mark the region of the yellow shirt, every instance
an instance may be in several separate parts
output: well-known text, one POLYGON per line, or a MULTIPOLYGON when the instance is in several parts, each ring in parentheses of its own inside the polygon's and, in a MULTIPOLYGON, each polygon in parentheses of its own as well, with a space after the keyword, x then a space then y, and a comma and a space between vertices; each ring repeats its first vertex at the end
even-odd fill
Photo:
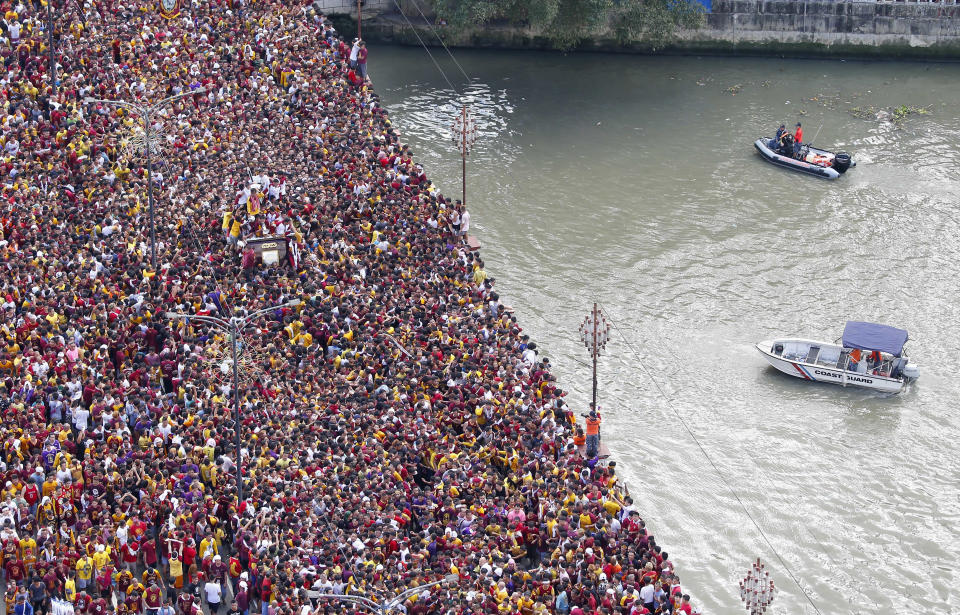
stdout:
POLYGON ((50 496, 55 492, 57 487, 57 483, 55 479, 51 478, 45 481, 42 485, 42 496, 50 496))
POLYGON ((218 554, 218 549, 215 540, 205 538, 201 541, 197 552, 199 557, 202 559, 209 555, 211 557, 218 554), (209 554, 206 550, 210 550, 209 554))
POLYGON ((77 562, 75 568, 77 572, 77 577, 83 580, 89 581, 92 577, 93 573, 93 560, 89 557, 81 557, 77 562))
POLYGON ((92 557, 93 559, 95 569, 99 571, 104 567, 109 559, 109 546, 103 552, 99 551, 94 553, 92 557))

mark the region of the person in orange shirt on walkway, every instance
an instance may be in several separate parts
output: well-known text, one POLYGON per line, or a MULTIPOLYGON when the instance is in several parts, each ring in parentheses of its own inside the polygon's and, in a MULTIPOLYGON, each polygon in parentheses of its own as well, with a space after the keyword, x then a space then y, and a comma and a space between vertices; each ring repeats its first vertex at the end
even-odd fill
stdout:
POLYGON ((599 442, 600 440, 599 429, 602 418, 597 413, 593 403, 590 404, 591 409, 589 415, 584 415, 586 419, 586 453, 588 460, 596 457, 599 451, 599 442))

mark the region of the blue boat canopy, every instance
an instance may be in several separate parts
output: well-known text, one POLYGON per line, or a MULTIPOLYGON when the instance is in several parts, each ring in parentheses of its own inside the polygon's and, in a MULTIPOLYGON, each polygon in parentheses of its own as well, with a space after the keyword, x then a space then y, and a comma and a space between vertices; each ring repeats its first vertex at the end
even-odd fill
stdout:
POLYGON ((904 346, 908 339, 908 331, 885 325, 856 321, 848 321, 843 332, 842 341, 844 347, 865 350, 876 350, 897 356, 901 355, 904 346))

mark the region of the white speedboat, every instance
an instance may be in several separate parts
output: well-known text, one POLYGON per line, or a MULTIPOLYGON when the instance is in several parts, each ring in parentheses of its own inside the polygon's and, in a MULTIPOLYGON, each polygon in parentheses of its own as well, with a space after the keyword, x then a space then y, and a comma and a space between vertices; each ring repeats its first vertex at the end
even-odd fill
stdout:
POLYGON ((919 368, 908 361, 904 348, 909 336, 906 330, 878 324, 855 321, 848 321, 839 344, 799 338, 782 338, 762 341, 755 346, 771 365, 783 373, 806 380, 856 386, 891 393, 900 392, 905 384, 919 377, 919 368))

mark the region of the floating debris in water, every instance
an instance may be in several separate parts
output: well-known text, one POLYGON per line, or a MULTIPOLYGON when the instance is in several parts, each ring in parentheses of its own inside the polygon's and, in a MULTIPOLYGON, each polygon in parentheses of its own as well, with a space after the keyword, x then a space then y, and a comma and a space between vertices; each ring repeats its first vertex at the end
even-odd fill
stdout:
POLYGON ((882 108, 873 106, 855 107, 849 109, 850 114, 857 118, 877 121, 882 122, 888 122, 900 127, 909 115, 928 115, 932 113, 930 107, 923 107, 904 105, 900 105, 896 107, 882 108))

